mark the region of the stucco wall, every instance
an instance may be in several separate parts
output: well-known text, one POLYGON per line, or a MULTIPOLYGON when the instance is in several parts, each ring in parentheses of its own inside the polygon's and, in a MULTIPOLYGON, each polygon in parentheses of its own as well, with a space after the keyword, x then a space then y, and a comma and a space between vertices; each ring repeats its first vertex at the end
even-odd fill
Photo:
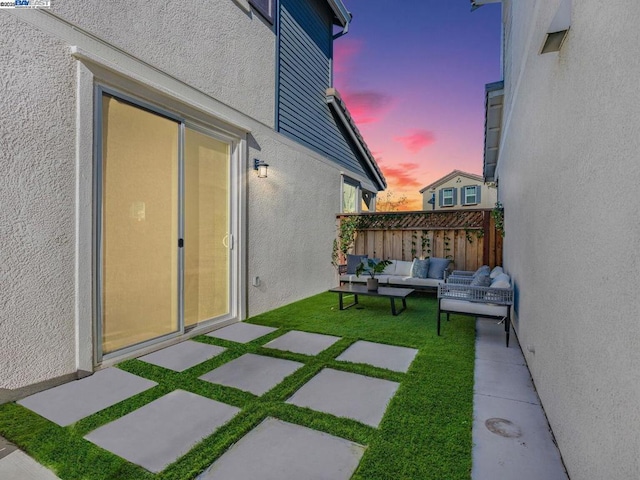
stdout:
POLYGON ((252 316, 331 288, 336 281, 336 272, 331 263, 332 241, 336 235, 336 224, 335 215, 339 212, 341 179, 340 172, 337 168, 319 160, 319 156, 280 135, 270 135, 266 132, 256 132, 256 138, 261 148, 261 152, 251 152, 261 159, 267 159, 270 165, 267 178, 258 178, 253 171, 249 173, 249 202, 248 315, 252 316), (260 287, 251 286, 254 276, 260 276, 260 287))
MULTIPOLYGON (((186 43, 155 45, 147 38, 149 58, 133 59, 118 49, 135 50, 134 33, 126 33, 123 19, 115 19, 117 29, 100 23, 91 10, 112 8, 97 2, 77 17, 86 29, 118 42, 115 48, 63 23, 56 15, 72 16, 68 2, 57 2, 52 12, 17 10, 0 11, 0 72, 11 72, 1 77, 0 157, 3 173, 0 177, 1 231, 0 268, 2 294, 0 304, 0 402, 12 396, 2 389, 19 389, 74 374, 78 369, 92 370, 92 295, 91 288, 93 236, 92 229, 92 72, 125 83, 124 90, 157 103, 175 111, 197 111, 196 117, 236 132, 250 131, 239 161, 247 211, 240 219, 246 223, 247 241, 238 245, 247 261, 242 270, 248 280, 238 293, 250 316, 325 290, 335 282, 335 272, 330 264, 332 240, 335 236, 335 217, 340 205, 341 170, 328 160, 273 131, 274 34, 262 20, 248 15, 230 0, 211 18, 204 7, 201 13, 207 26, 190 25, 203 42, 216 43, 216 52, 192 54, 166 50, 185 47, 186 43), (270 163, 269 178, 259 180, 250 166, 255 157, 270 163), (210 31, 223 23, 222 12, 239 24, 216 35, 210 31), (204 81, 204 71, 222 82, 204 81), (255 275, 262 279, 259 287, 250 286, 255 275), (226 56, 234 57, 234 63, 226 63, 226 56), (180 58, 171 63, 172 55, 180 58)), ((126 13, 151 37, 159 32, 150 26, 152 16, 145 23, 134 19, 136 12, 126 13)), ((123 9, 136 7, 119 2, 123 9)), ((146 4, 152 12, 156 5, 146 4)))
POLYGON ((498 168, 501 201, 505 208, 504 263, 518 287, 517 321, 518 335, 539 394, 572 480, 640 478, 640 348, 638 277, 640 254, 638 247, 640 199, 635 193, 640 175, 640 104, 637 81, 640 76, 640 63, 638 59, 640 4, 631 0, 617 0, 604 4, 597 0, 573 1, 571 31, 560 53, 538 54, 545 33, 559 2, 536 1, 533 18, 524 14, 532 2, 510 2, 513 16, 512 34, 526 36, 533 27, 529 40, 521 38, 507 50, 506 93, 504 136, 498 168), (522 55, 523 59, 513 60, 512 55, 522 55))
POLYGON ((245 114, 273 127, 275 116, 275 35, 272 27, 257 14, 248 13, 231 0, 210 2, 175 0, 164 1, 150 0, 131 1, 117 0, 86 0, 80 5, 76 1, 56 0, 51 13, 198 89, 245 114))
POLYGON ((74 300, 74 275, 75 113, 74 82, 75 66, 65 45, 0 11, 0 115, 0 237, 2 241, 0 251, 0 389, 12 389, 75 371, 74 300))

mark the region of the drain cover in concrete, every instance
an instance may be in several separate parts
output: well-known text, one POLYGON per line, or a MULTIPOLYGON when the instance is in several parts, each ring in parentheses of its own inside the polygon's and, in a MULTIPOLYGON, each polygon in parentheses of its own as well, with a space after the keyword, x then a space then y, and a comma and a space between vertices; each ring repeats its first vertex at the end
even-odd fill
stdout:
POLYGON ((247 343, 274 331, 278 329, 275 328, 239 322, 214 331, 208 334, 206 336, 242 343, 247 343))
POLYGON ((358 341, 351 346, 336 359, 356 363, 363 363, 390 370, 400 372, 407 372, 418 351, 415 349, 388 345, 364 341, 358 341))
POLYGON ((208 436, 238 413, 240 409, 188 392, 176 390, 146 405, 135 411, 88 434, 85 438, 91 442, 155 473, 160 471, 186 453, 199 441, 208 436))
POLYGON ((316 355, 340 340, 340 337, 320 334, 296 331, 291 331, 264 345, 264 347, 309 355, 316 355))
POLYGON ((272 418, 267 418, 223 455, 205 472, 197 480, 226 480, 249 479, 274 480, 326 480, 349 480, 357 467, 364 451, 364 447, 344 439, 272 418))
POLYGON ((286 360, 252 354, 246 354, 225 364, 198 378, 206 381, 240 389, 257 395, 261 395, 269 390, 279 383, 286 377, 302 367, 302 363, 286 360))
POLYGON ((141 357, 138 359, 146 362, 176 371, 181 372, 207 360, 225 351, 225 348, 193 341, 185 341, 180 343, 141 357))
POLYGON ((383 416, 387 406, 399 386, 396 382, 368 377, 361 375, 329 369, 324 369, 300 389, 286 402, 302 407, 307 407, 318 411, 332 414, 336 416, 349 418, 374 427, 378 426, 383 416))
POLYGON ((62 426, 68 425, 155 386, 157 383, 115 368, 108 368, 83 379, 70 382, 30 396, 17 402, 21 405, 62 426))

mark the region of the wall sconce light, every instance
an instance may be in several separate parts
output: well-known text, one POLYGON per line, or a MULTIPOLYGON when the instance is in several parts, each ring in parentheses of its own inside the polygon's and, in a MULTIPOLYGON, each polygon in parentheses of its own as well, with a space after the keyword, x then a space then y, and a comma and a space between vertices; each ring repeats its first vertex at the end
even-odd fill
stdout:
POLYGON ((267 178, 267 170, 269 165, 263 161, 262 161, 258 159, 254 159, 254 168, 258 173, 258 178, 267 178))

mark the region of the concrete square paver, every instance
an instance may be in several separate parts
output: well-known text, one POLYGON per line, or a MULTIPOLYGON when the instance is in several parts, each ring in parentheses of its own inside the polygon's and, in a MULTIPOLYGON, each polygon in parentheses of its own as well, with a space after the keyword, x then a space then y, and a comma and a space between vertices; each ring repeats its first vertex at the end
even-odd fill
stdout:
POLYGON ((0 461, 0 479, 7 480, 60 480, 54 473, 38 463, 20 450, 14 450, 0 461))
POLYGON ((207 334, 207 336, 242 343, 247 343, 277 330, 277 328, 255 325, 242 322, 238 322, 219 329, 207 334))
POLYGON ((326 349, 340 340, 340 337, 299 331, 290 331, 263 346, 274 349, 309 355, 316 355, 326 349))
POLYGON ((512 479, 529 480, 568 480, 560 455, 554 442, 541 406, 512 400, 481 395, 474 395, 474 413, 472 463, 472 479, 477 480, 512 479))
POLYGON ((377 428, 389 403, 400 384, 382 379, 372 378, 357 374, 328 369, 324 369, 297 391, 287 402, 302 407, 307 407, 318 411, 332 414, 341 417, 346 417, 377 428))
POLYGON ((188 340, 138 358, 145 362, 180 372, 192 367, 218 355, 226 350, 225 348, 188 340))
POLYGON ((227 480, 250 479, 273 480, 349 480, 356 469, 364 451, 364 447, 347 440, 307 428, 271 418, 267 418, 218 459, 198 480, 227 480))
POLYGON ((198 442, 211 434, 218 428, 229 421, 239 410, 238 408, 203 397, 186 391, 176 390, 114 421, 99 428, 85 436, 87 440, 152 472, 157 473, 186 453, 198 442))
POLYGON ((157 383, 115 368, 108 368, 83 379, 70 382, 30 396, 18 401, 17 403, 62 426, 68 425, 155 386, 157 383))
POLYGON ((390 370, 400 372, 407 372, 419 350, 410 348, 382 344, 365 341, 357 341, 340 355, 337 360, 359 363, 363 363, 390 370))
POLYGON ((240 389, 260 396, 275 386, 288 376, 304 365, 298 362, 253 354, 245 354, 199 377, 202 380, 240 389))

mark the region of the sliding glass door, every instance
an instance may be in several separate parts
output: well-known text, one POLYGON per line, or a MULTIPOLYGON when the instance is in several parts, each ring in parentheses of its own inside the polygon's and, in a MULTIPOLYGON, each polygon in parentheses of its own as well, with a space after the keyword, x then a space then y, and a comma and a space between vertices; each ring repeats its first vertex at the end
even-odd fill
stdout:
POLYGON ((180 119, 99 89, 100 99, 98 154, 98 252, 97 273, 99 344, 99 357, 144 345, 169 335, 179 335, 192 326, 228 316, 231 311, 230 279, 231 275, 231 143, 216 137, 204 130, 189 127, 180 119))

